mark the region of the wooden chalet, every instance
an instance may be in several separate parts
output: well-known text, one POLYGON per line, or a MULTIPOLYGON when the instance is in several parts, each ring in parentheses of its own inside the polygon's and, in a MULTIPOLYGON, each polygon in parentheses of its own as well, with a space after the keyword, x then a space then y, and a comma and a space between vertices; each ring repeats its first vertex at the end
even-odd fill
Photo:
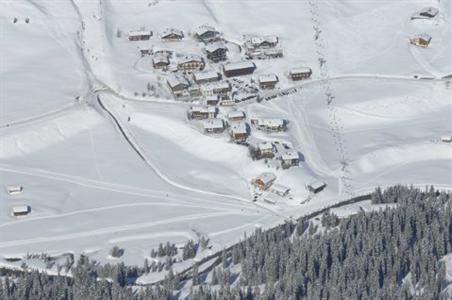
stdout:
POLYGON ((180 30, 173 28, 166 28, 162 33, 161 31, 160 38, 161 40, 166 42, 169 41, 179 41, 183 39, 184 38, 184 34, 182 30, 180 30))
POLYGON ((167 84, 170 89, 172 93, 176 98, 181 97, 188 96, 188 89, 190 86, 190 84, 186 78, 181 76, 173 76, 167 79, 167 84))
POLYGON ((246 75, 253 74, 256 68, 256 66, 253 62, 248 61, 244 62, 230 63, 223 66, 223 70, 224 74, 226 77, 230 77, 246 75))
POLYGON ((274 182, 276 180, 276 176, 273 173, 269 172, 264 172, 255 178, 252 182, 253 185, 258 189, 262 191, 264 191, 268 189, 274 182))
POLYGON ((153 68, 156 69, 166 69, 169 65, 170 63, 168 55, 164 54, 155 54, 152 60, 153 68))
POLYGON ((177 65, 177 69, 182 71, 186 71, 203 70, 205 66, 205 63, 203 58, 198 56, 184 56, 186 57, 179 58, 177 65))
POLYGON ((138 31, 129 31, 128 35, 128 39, 131 41, 138 41, 149 40, 152 35, 152 31, 142 30, 138 31))
POLYGON ((225 126, 223 120, 221 119, 213 118, 215 119, 211 119, 204 121, 203 125, 205 133, 221 133, 225 130, 225 126))
POLYGON ((259 87, 262 89, 274 89, 279 81, 279 78, 274 74, 265 74, 267 75, 262 75, 258 77, 259 87))
POLYGON ((217 42, 209 44, 204 48, 204 52, 205 52, 208 59, 213 62, 218 62, 227 60, 227 54, 226 54, 228 50, 224 43, 220 42, 217 42))
POLYGON ((289 71, 289 75, 292 80, 296 81, 301 80, 308 79, 311 77, 312 73, 312 69, 308 67, 298 67, 300 68, 296 68, 289 71))
POLYGON ((280 131, 285 131, 287 128, 287 121, 283 119, 269 118, 261 118, 257 119, 252 119, 251 122, 254 125, 260 130, 277 132, 280 131))
POLYGON ((200 120, 207 119, 212 119, 216 117, 217 111, 216 107, 198 106, 194 106, 189 109, 188 114, 189 119, 196 119, 200 120))
POLYGON ((248 136, 248 132, 246 123, 242 121, 239 122, 237 122, 231 123, 230 130, 230 135, 235 143, 245 143, 248 136))
POLYGON ((221 39, 221 35, 219 31, 217 31, 214 27, 207 25, 202 25, 196 28, 195 28, 193 32, 193 36, 200 41, 205 43, 209 43, 220 40, 221 39))
POLYGON ((202 72, 197 72, 193 73, 193 77, 194 81, 198 84, 203 84, 218 81, 221 79, 221 75, 218 72, 214 71, 206 71, 202 72))
POLYGON ((279 38, 277 36, 269 35, 267 36, 252 36, 248 37, 245 43, 245 47, 249 50, 254 49, 264 49, 273 48, 277 46, 279 42, 279 38))
POLYGON ((239 121, 244 120, 246 116, 244 112, 240 110, 234 110, 229 113, 228 116, 229 121, 239 121))
POLYGON ((433 38, 429 35, 425 33, 421 33, 421 34, 414 35, 411 39, 410 37, 410 43, 417 46, 421 47, 426 48, 428 47, 432 39, 433 38))
POLYGON ((288 149, 284 151, 282 152, 284 153, 280 153, 281 157, 281 165, 284 170, 293 166, 298 166, 300 160, 299 155, 297 151, 292 149, 288 149))
POLYGON ((206 105, 211 106, 215 106, 219 104, 220 100, 218 96, 219 95, 213 95, 211 96, 207 96, 205 99, 205 101, 206 105))
POLYGON ((203 85, 201 88, 202 94, 207 97, 208 96, 217 95, 222 96, 227 95, 230 91, 231 93, 232 88, 231 84, 227 81, 221 81, 219 82, 211 83, 207 85, 203 85))

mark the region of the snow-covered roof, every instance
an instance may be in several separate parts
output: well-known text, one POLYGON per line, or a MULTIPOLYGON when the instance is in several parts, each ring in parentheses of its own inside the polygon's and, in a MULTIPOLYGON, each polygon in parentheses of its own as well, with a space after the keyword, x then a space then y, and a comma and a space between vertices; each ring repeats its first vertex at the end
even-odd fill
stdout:
POLYGON ((281 155, 281 158, 284 160, 290 160, 299 159, 299 155, 298 152, 292 149, 287 149, 289 150, 285 150, 281 155))
POLYGON ((255 178, 255 180, 259 180, 263 182, 266 185, 274 181, 276 178, 275 174, 270 172, 264 172, 255 178))
POLYGON ((164 38, 168 36, 173 34, 178 35, 181 37, 183 37, 184 36, 183 31, 178 29, 172 28, 166 28, 165 31, 164 29, 160 35, 161 38, 164 38))
POLYGON ((8 193, 10 194, 14 194, 21 193, 23 191, 23 187, 19 185, 10 185, 12 186, 7 186, 7 188, 6 188, 8 193))
POLYGON ((201 87, 202 90, 204 91, 219 90, 223 90, 230 89, 231 87, 230 83, 227 81, 221 81, 219 82, 210 83, 201 87))
POLYGON ((201 62, 203 61, 203 58, 201 56, 195 55, 187 55, 178 58, 178 64, 186 63, 194 61, 201 62))
POLYGON ((275 194, 271 193, 266 193, 263 198, 265 202, 272 204, 275 204, 279 202, 282 198, 279 196, 275 194))
POLYGON ((204 34, 209 31, 215 32, 219 32, 212 26, 208 25, 201 25, 197 27, 192 31, 197 35, 200 36, 204 34))
POLYGON ((231 124, 231 131, 236 134, 247 134, 246 123, 241 121, 242 122, 235 122, 231 124))
POLYGON ((283 195, 287 194, 290 190, 290 188, 280 184, 273 184, 271 187, 270 191, 275 193, 278 194, 283 195))
POLYGON ((209 96, 208 96, 204 99, 207 101, 219 101, 219 99, 218 95, 211 95, 209 96))
POLYGON ((326 185, 323 181, 317 180, 315 181, 314 181, 308 184, 308 186, 316 190, 321 188, 325 186, 326 185))
POLYGON ((160 53, 156 55, 155 54, 152 60, 153 62, 153 64, 164 63, 169 64, 169 60, 167 55, 162 53, 160 53))
POLYGON ((273 148, 273 144, 267 141, 260 143, 258 145, 259 150, 263 151, 268 150, 272 150, 273 148))
POLYGON ((129 31, 128 34, 130 36, 136 36, 151 35, 151 31, 147 30, 131 30, 133 31, 129 31))
POLYGON ((426 33, 419 33, 421 34, 416 34, 413 36, 415 40, 416 39, 421 39, 425 40, 429 42, 432 39, 430 35, 426 33))
POLYGON ((250 38, 250 42, 255 45, 258 45, 263 43, 266 42, 273 44, 279 43, 278 42, 278 37, 273 35, 269 35, 271 36, 254 36, 250 38))
POLYGON ((153 53, 156 54, 169 54, 173 53, 173 50, 169 49, 156 46, 154 46, 153 49, 153 53))
POLYGON ((290 74, 309 73, 313 72, 312 71, 311 68, 307 67, 296 67, 298 68, 294 68, 290 70, 290 74))
POLYGON ((260 83, 273 83, 278 82, 278 77, 274 74, 267 74, 263 75, 260 75, 258 79, 260 83))
POLYGON ((215 71, 207 71, 203 72, 197 72, 193 74, 193 77, 195 81, 209 80, 218 79, 219 77, 219 73, 215 71))
POLYGON ((170 76, 167 80, 168 85, 172 88, 174 88, 180 85, 182 85, 187 87, 189 86, 189 82, 188 81, 185 77, 181 76, 170 76))
POLYGON ((267 118, 263 119, 259 119, 258 122, 259 126, 272 127, 283 127, 284 125, 285 124, 283 119, 270 118, 267 118))
POLYGON ((244 112, 239 110, 234 110, 236 111, 231 111, 228 115, 228 117, 229 119, 234 118, 243 118, 245 117, 245 113, 244 112))
POLYGON ((214 118, 216 119, 211 119, 204 121, 203 125, 204 127, 204 129, 222 129, 224 128, 224 124, 222 119, 220 119, 214 118))
POLYGON ((443 135, 441 138, 442 141, 447 142, 451 142, 452 140, 452 135, 443 135))
POLYGON ((230 71, 240 69, 253 68, 253 69, 255 68, 255 64, 253 62, 249 61, 243 61, 241 62, 231 63, 224 65, 224 71, 230 71))
POLYGON ((426 7, 422 9, 419 13, 419 14, 424 15, 436 16, 436 14, 440 11, 437 8, 433 7, 426 7))
POLYGON ((227 47, 224 44, 223 42, 217 42, 209 44, 205 47, 205 49, 206 51, 210 53, 211 53, 219 49, 226 49, 227 51, 227 47))
POLYGON ((216 112, 216 108, 215 107, 205 106, 194 106, 189 109, 193 112, 206 113, 214 113, 216 112))
POLYGON ((12 211, 14 214, 27 213, 29 212, 29 206, 27 205, 21 205, 19 206, 14 206, 12 209, 12 211))
POLYGON ((256 93, 251 93, 239 92, 235 94, 234 94, 233 98, 238 101, 243 101, 256 97, 258 97, 258 94, 256 93))

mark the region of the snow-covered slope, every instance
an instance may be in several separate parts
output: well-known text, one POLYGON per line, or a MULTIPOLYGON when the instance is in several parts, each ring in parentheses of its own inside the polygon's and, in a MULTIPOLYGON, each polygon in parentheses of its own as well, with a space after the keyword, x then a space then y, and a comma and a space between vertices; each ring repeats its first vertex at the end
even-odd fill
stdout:
POLYGON ((12 196, 2 190, 0 194, 0 255, 18 255, 28 252, 85 252, 100 260, 108 260, 108 251, 115 243, 125 248, 124 261, 140 264, 152 248, 164 241, 183 242, 200 234, 209 236, 216 250, 234 242, 257 226, 268 226, 370 190, 376 186, 401 183, 450 187, 452 173, 450 144, 440 143, 441 134, 451 134, 451 84, 439 78, 452 72, 451 51, 451 5, 449 1, 282 1, 194 1, 122 1, 116 0, 32 1, 4 1, 0 16, 2 34, 0 129, 0 182, 4 185, 19 184, 25 186, 23 194, 12 196), (297 93, 260 103, 239 104, 248 116, 278 117, 290 120, 288 132, 271 134, 251 131, 254 138, 290 144, 302 154, 301 166, 287 170, 273 169, 280 183, 291 187, 291 199, 274 205, 251 201, 250 179, 270 168, 265 163, 251 160, 245 147, 231 143, 227 134, 213 137, 202 134, 201 123, 187 121, 188 104, 174 101, 165 87, 165 76, 152 68, 150 58, 140 56, 137 46, 160 46, 191 54, 199 52, 202 46, 190 37, 189 31, 203 23, 212 24, 222 31, 231 49, 229 56, 239 60, 239 44, 245 34, 273 34, 279 36, 285 53, 282 59, 256 61, 256 75, 274 72, 280 77, 280 90, 296 86, 297 93), (158 32, 168 27, 180 28, 188 35, 183 43, 164 44, 158 40, 158 32), (312 66, 313 78, 300 84, 287 79, 288 69, 301 65, 312 66), (427 5, 438 6, 440 13, 435 20, 409 20, 412 13, 427 5), (142 27, 152 30, 155 36, 149 41, 129 43, 126 32, 142 27), (426 50, 409 45, 408 38, 419 31, 432 34, 432 43, 426 50), (304 185, 313 180, 326 181, 328 187, 318 195, 310 195, 304 185), (26 203, 33 208, 29 216, 21 218, 10 217, 11 207, 26 203), (431 80, 415 80, 413 75, 435 77, 431 80), (155 87, 155 95, 147 95, 148 83, 155 87))

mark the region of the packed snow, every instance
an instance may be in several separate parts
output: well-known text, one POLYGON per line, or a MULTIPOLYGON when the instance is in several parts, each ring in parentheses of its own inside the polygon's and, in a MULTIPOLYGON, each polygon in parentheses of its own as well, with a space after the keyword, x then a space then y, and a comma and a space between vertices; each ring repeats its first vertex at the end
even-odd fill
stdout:
MULTIPOLYGON (((12 257, 22 258, 28 253, 83 253, 103 262, 116 261, 108 253, 115 244, 125 249, 122 261, 139 265, 160 242, 183 243, 200 235, 210 237, 213 252, 232 244, 257 227, 266 228, 343 200, 369 192, 376 187, 396 184, 433 185, 450 189, 452 180, 452 144, 441 141, 441 137, 452 134, 452 82, 442 77, 452 74, 451 47, 451 3, 447 1, 349 1, 345 4, 334 0, 271 2, 251 1, 141 1, 97 0, 44 1, 6 0, 0 12, 2 58, 0 72, 1 103, 0 110, 0 183, 4 185, 0 193, 0 256, 3 263, 12 257), (243 61, 240 45, 246 35, 276 36, 284 53, 283 58, 254 60, 242 64, 256 63, 256 73, 240 77, 232 85, 252 85, 262 75, 275 74, 279 81, 276 90, 264 92, 271 100, 242 102, 236 105, 247 117, 288 121, 287 130, 265 131, 247 123, 252 139, 299 154, 299 166, 281 169, 278 159, 252 160, 246 146, 232 142, 228 131, 205 135, 203 120, 188 120, 187 111, 193 104, 174 98, 167 86, 168 72, 152 68, 152 56, 142 56, 139 49, 168 49, 180 55, 202 55, 205 45, 193 38, 193 30, 204 23, 213 26, 227 42, 229 62, 243 61), (271 191, 259 198, 253 193, 252 180, 266 171, 275 175, 275 185, 291 190, 284 196, 277 196, 278 201, 264 201, 271 191), (409 37, 427 31, 433 38, 427 49, 410 45, 409 37), (289 70, 303 67, 312 69, 312 79, 293 82, 289 77, 289 70), (159 34, 168 28, 183 30, 182 41, 161 42, 159 34), (428 6, 436 7, 439 12, 433 19, 411 19, 412 15, 428 6), (128 31, 153 31, 150 41, 128 41, 128 31), (323 191, 311 193, 306 186, 315 180, 327 183, 323 191), (32 209, 24 216, 12 216, 12 208, 26 205, 32 209), (7 186, 23 186, 23 191, 14 195, 8 193, 7 186)), ((208 64, 206 74, 222 73, 222 63, 208 64)), ((225 117, 236 108, 221 106, 218 117, 225 117)))

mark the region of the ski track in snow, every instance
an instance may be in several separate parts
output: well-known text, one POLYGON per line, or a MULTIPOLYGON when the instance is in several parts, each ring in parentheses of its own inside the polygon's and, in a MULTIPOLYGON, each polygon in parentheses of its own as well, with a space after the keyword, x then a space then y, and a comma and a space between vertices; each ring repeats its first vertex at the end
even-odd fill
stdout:
POLYGON ((220 212, 218 213, 185 215, 184 217, 168 218, 160 221, 139 223, 129 225, 108 227, 96 230, 92 230, 69 234, 27 239, 15 240, 4 242, 0 242, 0 248, 4 248, 16 246, 21 246, 31 244, 43 243, 76 239, 88 237, 108 234, 128 231, 147 228, 181 222, 193 220, 197 220, 209 218, 213 218, 222 216, 235 215, 235 214, 228 212, 220 212))

